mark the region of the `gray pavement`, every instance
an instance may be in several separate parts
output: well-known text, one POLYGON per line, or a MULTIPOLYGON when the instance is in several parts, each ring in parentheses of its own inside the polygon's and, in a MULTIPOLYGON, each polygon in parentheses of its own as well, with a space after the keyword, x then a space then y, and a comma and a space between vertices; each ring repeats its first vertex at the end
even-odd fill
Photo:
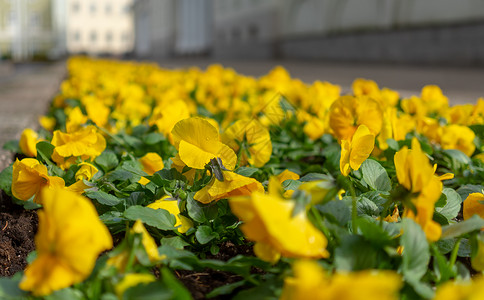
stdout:
MULTIPOLYGON (((38 117, 46 113, 50 101, 58 89, 62 80, 66 74, 64 61, 47 64, 32 64, 18 65, 0 74, 0 148, 2 148, 4 143, 13 139, 19 139, 21 132, 26 128, 38 129, 38 117)), ((0 171, 9 165, 12 160, 12 153, 6 150, 0 149, 0 171)))
MULTIPOLYGON (((449 98, 451 105, 463 103, 475 103, 479 97, 484 97, 484 68, 469 68, 414 66, 351 63, 333 63, 317 61, 275 60, 230 60, 216 61, 208 59, 189 58, 184 59, 161 60, 157 62, 164 68, 184 68, 192 66, 197 66, 203 69, 212 63, 218 62, 226 67, 230 67, 243 74, 258 77, 265 74, 278 65, 282 65, 287 68, 293 78, 299 78, 308 83, 318 80, 331 82, 342 86, 344 92, 349 91, 352 81, 359 77, 375 80, 382 87, 387 87, 400 91, 402 96, 419 95, 422 87, 427 84, 438 84, 449 98)), ((38 117, 46 112, 50 101, 58 89, 62 80, 66 74, 64 60, 50 64, 31 64, 16 66, 4 66, 0 75, 0 148, 7 140, 18 139, 23 129, 29 127, 38 128, 38 117)), ((0 149, 0 171, 11 162, 12 153, 0 149)))

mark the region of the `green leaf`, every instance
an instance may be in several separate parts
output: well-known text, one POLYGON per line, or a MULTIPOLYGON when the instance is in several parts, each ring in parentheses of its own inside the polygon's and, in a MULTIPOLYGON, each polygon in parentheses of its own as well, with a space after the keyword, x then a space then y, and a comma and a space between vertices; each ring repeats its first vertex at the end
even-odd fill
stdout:
POLYGON ((49 296, 45 296, 44 300, 62 300, 67 299, 78 300, 82 300, 85 298, 84 297, 83 293, 79 290, 78 290, 71 288, 67 288, 56 291, 49 296))
POLYGON ((52 164, 51 159, 52 154, 55 147, 56 146, 52 145, 50 142, 45 141, 41 141, 36 144, 37 154, 37 158, 40 158, 45 162, 49 164, 52 164))
POLYGON ((462 201, 463 201, 467 198, 469 194, 474 193, 482 193, 483 189, 484 191, 484 186, 480 185, 476 185, 468 184, 466 185, 464 185, 459 188, 458 188, 456 192, 461 196, 462 201))
POLYGON ((212 239, 220 237, 219 236, 215 231, 214 233, 210 227, 205 225, 202 225, 198 227, 196 233, 195 231, 195 235, 197 239, 201 244, 205 244, 211 241, 212 239))
POLYGON ((193 199, 193 193, 187 193, 187 207, 188 215, 194 220, 200 223, 202 223, 208 220, 212 220, 216 218, 218 214, 218 209, 216 205, 210 204, 205 205, 193 199))
POLYGON ((259 170, 258 168, 246 167, 240 167, 234 172, 236 173, 243 176, 248 177, 252 176, 255 173, 259 170))
POLYGON ((419 225, 412 220, 407 218, 402 219, 403 233, 400 240, 403 248, 402 261, 400 269, 407 281, 411 279, 417 281, 419 281, 427 271, 430 258, 429 246, 425 234, 419 225))
POLYGON ((13 171, 13 164, 12 164, 0 172, 0 189, 4 191, 6 194, 11 196, 11 190, 13 171))
POLYGON ((22 290, 17 286, 19 285, 21 278, 17 279, 5 277, 1 277, 3 278, 0 278, 0 297, 1 299, 10 300, 17 300, 26 299, 28 295, 28 293, 22 290))
POLYGON ((460 195, 454 190, 450 188, 444 188, 442 192, 445 195, 447 200, 445 205, 442 207, 436 207, 435 210, 444 216, 449 220, 453 219, 453 218, 457 217, 458 214, 461 208, 462 201, 460 195))
POLYGON ((154 300, 152 299, 161 300, 170 300, 175 299, 172 290, 160 281, 157 281, 146 284, 142 283, 135 286, 129 288, 125 291, 123 295, 122 300, 154 300))
POLYGON ((170 289, 172 291, 173 295, 171 299, 182 300, 191 300, 192 298, 190 293, 185 287, 185 286, 178 281, 168 268, 164 267, 161 270, 161 276, 162 280, 166 287, 170 289))
POLYGON ((105 172, 107 172, 115 168, 119 165, 119 161, 115 153, 114 153, 110 151, 104 151, 101 155, 95 158, 94 162, 100 166, 104 171, 105 172))
POLYGON ((160 242, 162 246, 163 245, 168 245, 173 247, 177 249, 183 249, 184 247, 189 245, 189 243, 185 242, 182 238, 178 236, 173 236, 175 237, 163 237, 160 242))
POLYGON ((374 219, 369 217, 363 218, 357 218, 356 223, 358 230, 365 239, 372 242, 372 243, 383 247, 388 244, 392 241, 393 237, 389 235, 389 233, 380 226, 374 219))
POLYGON ((380 165, 376 160, 368 159, 363 162, 361 166, 361 170, 363 174, 363 178, 365 181, 372 189, 380 191, 391 191, 391 183, 387 173, 384 167, 380 165))
POLYGON ((446 226, 442 228, 442 232, 441 239, 448 239, 458 237, 476 230, 480 230, 484 225, 484 220, 477 215, 473 215, 470 219, 457 223, 446 226))
POLYGON ((378 251, 360 235, 346 235, 341 240, 341 245, 334 251, 334 264, 336 269, 348 271, 355 270, 371 269, 377 267, 377 263, 378 251))
POLYGON ((163 209, 152 209, 152 208, 135 205, 130 207, 124 212, 124 216, 128 219, 135 221, 139 219, 145 224, 157 228, 161 230, 174 230, 175 217, 167 211, 163 209))
POLYGON ((372 201, 365 197, 359 197, 358 201, 357 202, 357 207, 358 215, 378 216, 380 214, 380 210, 378 206, 372 201))
POLYGON ((295 190, 303 183, 300 181, 291 179, 287 179, 282 183, 282 187, 286 190, 295 190))
POLYGON ((88 198, 97 200, 100 204, 110 206, 114 206, 120 204, 123 200, 115 196, 109 194, 102 191, 88 191, 87 190, 86 195, 88 198))
POLYGON ((221 286, 214 289, 206 295, 206 298, 210 299, 219 296, 231 294, 234 290, 245 285, 246 281, 245 280, 241 280, 234 283, 226 284, 221 286))
POLYGON ((143 142, 147 144, 148 145, 154 145, 164 140, 165 140, 165 138, 161 133, 153 132, 146 135, 142 137, 143 142))
POLYGON ((330 201, 324 204, 315 206, 323 215, 331 221, 337 223, 342 226, 347 224, 351 218, 351 211, 349 206, 343 201, 337 200, 333 200, 335 201, 330 201))
POLYGON ((112 182, 117 180, 121 181, 125 181, 130 180, 131 182, 140 180, 140 176, 138 176, 129 171, 118 168, 111 172, 107 174, 106 179, 112 182))

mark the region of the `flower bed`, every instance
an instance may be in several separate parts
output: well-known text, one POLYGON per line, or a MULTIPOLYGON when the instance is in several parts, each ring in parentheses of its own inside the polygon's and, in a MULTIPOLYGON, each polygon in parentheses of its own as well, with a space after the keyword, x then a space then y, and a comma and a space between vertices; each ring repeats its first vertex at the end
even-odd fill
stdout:
POLYGON ((10 278, 0 278, 0 295, 4 298, 87 299, 182 299, 199 298, 364 299, 457 299, 479 299, 484 282, 474 275, 484 269, 484 211, 483 178, 484 98, 473 104, 450 106, 438 86, 425 86, 419 96, 401 99, 398 93, 369 80, 355 79, 351 94, 343 95, 339 86, 319 81, 309 85, 293 78, 280 66, 261 78, 246 77, 216 64, 206 69, 164 70, 155 65, 76 58, 68 61, 69 76, 63 83, 46 116, 40 118, 41 131, 25 130, 19 141, 7 144, 22 156, 0 173, 0 188, 10 197, 8 205, 39 216, 34 250, 28 257, 28 266, 10 278))

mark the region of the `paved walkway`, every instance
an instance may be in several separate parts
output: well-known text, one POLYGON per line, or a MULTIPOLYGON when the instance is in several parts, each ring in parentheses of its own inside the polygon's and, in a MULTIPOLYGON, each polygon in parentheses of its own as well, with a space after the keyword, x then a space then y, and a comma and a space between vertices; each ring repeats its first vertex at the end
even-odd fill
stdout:
POLYGON ((40 64, 18 65, 8 72, 0 73, 0 171, 9 165, 12 159, 12 153, 1 149, 4 143, 13 139, 19 139, 21 132, 28 127, 36 129, 39 127, 38 122, 38 117, 44 114, 48 108, 49 103, 59 87, 62 80, 66 74, 65 67, 64 61, 51 64, 40 64))

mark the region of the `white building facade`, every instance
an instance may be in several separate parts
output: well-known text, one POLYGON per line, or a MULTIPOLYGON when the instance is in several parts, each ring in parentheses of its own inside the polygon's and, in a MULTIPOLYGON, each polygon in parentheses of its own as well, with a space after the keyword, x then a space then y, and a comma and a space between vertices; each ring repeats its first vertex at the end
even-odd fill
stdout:
POLYGON ((66 38, 67 49, 69 53, 84 53, 92 55, 98 55, 102 54, 113 55, 122 55, 132 51, 134 44, 134 23, 132 7, 133 0, 66 0, 67 9, 66 38))

